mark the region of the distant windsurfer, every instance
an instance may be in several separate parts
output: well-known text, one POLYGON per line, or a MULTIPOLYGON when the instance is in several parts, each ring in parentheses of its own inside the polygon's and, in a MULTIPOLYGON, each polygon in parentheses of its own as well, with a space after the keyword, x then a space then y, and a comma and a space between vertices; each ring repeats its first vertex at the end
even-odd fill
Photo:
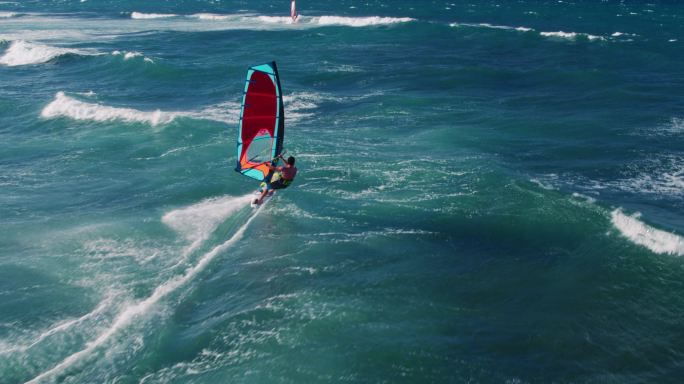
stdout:
MULTIPOLYGON (((268 167, 270 171, 269 175, 272 176, 266 178, 262 184, 262 191, 260 197, 254 200, 253 204, 261 204, 265 196, 270 192, 274 190, 287 188, 294 180, 297 173, 297 169, 295 166, 295 158, 291 155, 286 161, 284 166, 274 166, 269 164, 268 167)), ((282 154, 276 158, 282 158, 282 154)))
POLYGON ((296 10, 296 4, 295 0, 292 0, 291 3, 291 13, 292 23, 296 23, 298 20, 299 15, 298 14, 296 10))

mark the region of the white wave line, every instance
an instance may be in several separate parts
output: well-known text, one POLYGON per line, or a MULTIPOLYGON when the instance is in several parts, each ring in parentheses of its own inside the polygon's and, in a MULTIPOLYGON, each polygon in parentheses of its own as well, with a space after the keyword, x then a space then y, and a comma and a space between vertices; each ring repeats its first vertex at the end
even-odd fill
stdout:
POLYGON ((621 234, 634 243, 645 247, 655 253, 662 254, 668 254, 684 256, 684 238, 672 233, 657 229, 647 225, 639 220, 640 215, 639 213, 629 216, 623 213, 620 209, 616 209, 611 214, 611 220, 613 224, 621 233, 621 234))
POLYGON ((266 204, 262 204, 236 232, 229 240, 215 247, 204 255, 202 257, 195 266, 187 269, 185 275, 176 277, 157 287, 151 296, 144 300, 129 306, 122 312, 117 317, 109 328, 95 339, 87 343, 85 348, 69 356, 52 368, 42 373, 25 384, 37 383, 67 368, 89 354, 109 340, 116 332, 130 324, 134 318, 143 314, 153 305, 166 296, 195 277, 198 273, 202 271, 215 256, 229 248, 240 239, 254 218, 256 218, 266 204))
POLYGON ((111 300, 107 299, 101 302, 94 310, 78 318, 63 322, 51 328, 39 335, 37 339, 30 344, 13 347, 0 351, 0 354, 6 354, 17 351, 24 352, 38 344, 48 337, 65 330, 74 325, 78 324, 99 313, 106 307, 106 304, 111 300))

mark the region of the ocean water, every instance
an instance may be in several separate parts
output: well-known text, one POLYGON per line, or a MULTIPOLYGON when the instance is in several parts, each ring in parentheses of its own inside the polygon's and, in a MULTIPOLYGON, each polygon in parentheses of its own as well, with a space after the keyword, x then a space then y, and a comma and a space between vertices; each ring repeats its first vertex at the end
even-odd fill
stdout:
POLYGON ((299 1, 300 23, 289 22, 289 1, 208 1, 53 0, 0 2, 0 383, 680 383, 684 375, 684 7, 677 2, 581 1, 299 1), (286 149, 296 157, 300 172, 295 184, 258 209, 248 207, 257 183, 234 173, 236 129, 246 68, 276 59, 285 97, 286 149))

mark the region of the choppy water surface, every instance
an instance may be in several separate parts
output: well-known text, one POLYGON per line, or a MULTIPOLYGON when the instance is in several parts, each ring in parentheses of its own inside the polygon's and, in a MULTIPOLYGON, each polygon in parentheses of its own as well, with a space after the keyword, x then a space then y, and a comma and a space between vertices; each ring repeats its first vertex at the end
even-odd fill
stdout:
POLYGON ((0 2, 0 383, 416 382, 535 383, 539 382, 676 383, 684 376, 684 258, 684 7, 671 3, 517 2, 299 1, 300 23, 291 24, 287 1, 146 1, 0 2), (256 185, 234 172, 234 141, 246 68, 273 60, 278 61, 285 98, 287 151, 296 156, 300 172, 296 183, 257 211, 247 206, 256 185))

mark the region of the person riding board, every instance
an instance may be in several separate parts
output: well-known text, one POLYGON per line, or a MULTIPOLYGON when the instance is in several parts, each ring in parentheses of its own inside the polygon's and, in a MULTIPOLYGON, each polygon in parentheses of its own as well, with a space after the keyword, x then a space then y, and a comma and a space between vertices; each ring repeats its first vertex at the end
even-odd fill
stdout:
MULTIPOLYGON (((263 186, 261 194, 259 198, 254 200, 254 204, 260 204, 268 193, 273 190, 286 188, 291 184, 295 177, 298 169, 295 166, 295 158, 291 155, 286 161, 284 166, 278 166, 268 165, 270 171, 269 175, 273 175, 270 178, 267 176, 262 185, 263 186)), ((282 154, 276 157, 276 159, 283 158, 282 154)))

